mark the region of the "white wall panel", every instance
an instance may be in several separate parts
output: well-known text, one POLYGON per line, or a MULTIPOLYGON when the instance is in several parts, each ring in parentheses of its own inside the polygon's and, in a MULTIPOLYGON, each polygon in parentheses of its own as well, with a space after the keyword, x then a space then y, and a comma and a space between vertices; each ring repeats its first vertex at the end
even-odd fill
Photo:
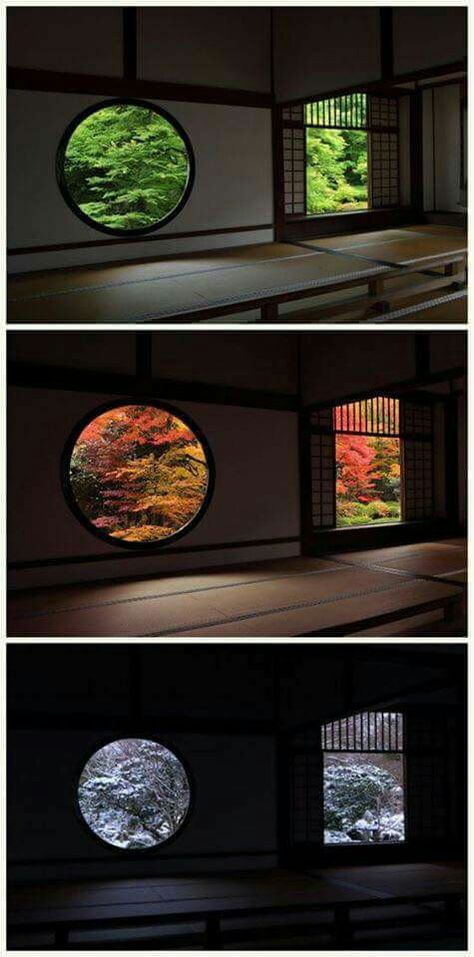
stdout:
POLYGON ((273 331, 269 334, 265 332, 208 332, 202 331, 194 334, 172 333, 158 333, 153 336, 153 375, 218 385, 296 394, 297 384, 297 335, 273 331))
POLYGON ((329 7, 310 6, 306 7, 277 7, 274 13, 275 35, 275 77, 277 100, 284 101, 331 91, 347 86, 352 86, 380 78, 380 13, 378 7, 329 7))
POLYGON ((435 184, 436 192, 434 208, 443 211, 447 210, 460 212, 463 208, 460 203, 461 149, 461 105, 460 98, 461 88, 458 84, 440 87, 434 91, 435 117, 434 141, 435 147, 435 184))
POLYGON ((270 57, 270 10, 266 8, 220 6, 204 7, 151 6, 138 9, 138 72, 140 77, 147 80, 183 83, 264 92, 269 92, 271 84, 270 57))
MULTIPOLYGON (((9 490, 10 528, 9 561, 51 558, 67 555, 110 555, 111 563, 99 562, 97 575, 106 578, 111 569, 120 575, 139 574, 144 570, 167 571, 190 567, 185 556, 173 555, 171 564, 164 551, 148 558, 113 561, 123 551, 97 539, 80 524, 68 507, 61 488, 60 459, 64 445, 77 421, 90 410, 116 396, 94 395, 37 389, 12 388, 9 402, 9 465, 11 478, 9 490), (33 482, 31 470, 32 461, 35 469, 33 482)), ((297 417, 296 413, 178 401, 176 406, 189 414, 206 435, 214 455, 216 466, 216 481, 213 499, 202 520, 179 544, 192 546, 219 543, 233 542, 299 535, 299 507, 297 417)), ((66 581, 71 579, 71 566, 49 569, 48 581, 66 581)), ((209 554, 209 565, 225 561, 218 551, 209 554)), ((191 556, 191 567, 202 567, 202 558, 198 553, 191 556)), ((78 573, 84 579, 91 577, 82 564, 78 573)), ((237 560, 246 560, 240 553, 237 560)))
POLYGON ((438 372, 464 366, 466 362, 467 338, 466 333, 461 332, 439 332, 430 334, 430 368, 432 372, 438 372))
POLYGON ((8 41, 8 62, 10 66, 17 67, 94 75, 121 76, 123 71, 122 7, 74 6, 9 6, 7 23, 8 41))
MULTIPOLYGON (((264 854, 276 851, 275 750, 273 738, 263 735, 214 735, 175 733, 165 735, 167 744, 185 757, 196 783, 195 803, 189 821, 166 851, 166 859, 160 861, 159 855, 146 855, 136 861, 122 860, 105 845, 101 846, 84 827, 72 798, 82 764, 94 749, 103 743, 104 731, 63 731, 59 728, 53 731, 15 731, 12 742, 10 777, 10 799, 15 810, 10 836, 9 858, 17 876, 25 872, 43 879, 45 872, 50 877, 88 877, 106 874, 126 877, 132 875, 168 873, 173 867, 172 857, 176 856, 175 870, 188 871, 199 856, 209 857, 209 852, 242 853, 241 862, 257 848, 264 854)), ((213 870, 213 861, 201 861, 201 866, 213 870)))
POLYGON ((303 393, 305 402, 332 400, 367 390, 379 388, 414 378, 415 374, 415 359, 414 334, 410 332, 398 333, 361 332, 354 332, 308 334, 304 336, 303 361, 303 393))
POLYGON ((55 365, 73 369, 111 373, 136 374, 136 360, 135 333, 131 332, 112 333, 102 332, 79 333, 74 331, 68 332, 20 332, 8 333, 8 347, 9 361, 28 362, 43 365, 55 365))
POLYGON ((423 154, 424 176, 424 207, 427 212, 431 210, 461 212, 466 208, 460 203, 461 192, 461 87, 458 83, 425 90, 423 94, 423 154))
MULTIPOLYGON (((271 131, 271 113, 266 109, 173 102, 160 102, 183 126, 192 142, 196 160, 195 184, 188 202, 180 213, 158 233, 162 235, 175 232, 268 224, 273 221, 271 131)), ((85 107, 105 100, 100 97, 13 91, 9 98, 9 248, 101 240, 105 236, 81 221, 66 204, 56 183, 55 166, 57 148, 65 128, 85 107)), ((49 267, 138 257, 142 255, 165 255, 190 248, 187 243, 177 246, 171 241, 154 244, 147 242, 49 254, 47 260, 49 267)), ((23 257, 17 257, 13 268, 32 268, 31 261, 22 264, 23 257)), ((243 235, 233 243, 252 242, 243 235)), ((211 245, 221 245, 221 237, 215 236, 211 245)), ((224 235, 222 245, 232 242, 224 235)), ((211 244, 205 236, 204 249, 211 244)))
POLYGON ((466 18, 467 8, 453 5, 435 7, 415 6, 394 6, 393 11, 394 70, 396 75, 418 71, 459 61, 466 57, 466 18))

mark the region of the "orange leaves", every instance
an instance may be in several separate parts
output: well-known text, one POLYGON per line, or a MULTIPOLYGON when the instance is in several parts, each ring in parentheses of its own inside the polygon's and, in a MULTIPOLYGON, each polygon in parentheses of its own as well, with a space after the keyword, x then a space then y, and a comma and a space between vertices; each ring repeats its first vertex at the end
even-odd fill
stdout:
POLYGON ((381 485, 389 479, 397 480, 400 475, 400 449, 399 440, 385 437, 370 437, 353 434, 337 434, 336 439, 336 462, 337 472, 336 493, 340 495, 354 498, 362 502, 367 502, 379 497, 381 485))
POLYGON ((151 406, 128 405, 112 409, 98 416, 81 432, 71 458, 71 483, 79 504, 91 521, 110 535, 132 541, 151 541, 166 537, 189 522, 200 509, 207 491, 208 471, 205 451, 190 427, 168 411, 151 406))

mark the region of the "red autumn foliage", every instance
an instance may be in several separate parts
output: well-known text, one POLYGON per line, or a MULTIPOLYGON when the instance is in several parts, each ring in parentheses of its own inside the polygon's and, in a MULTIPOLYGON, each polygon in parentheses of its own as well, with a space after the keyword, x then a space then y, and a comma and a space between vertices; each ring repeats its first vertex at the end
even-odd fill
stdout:
POLYGON ((375 450, 369 443, 367 437, 354 434, 337 436, 337 477, 336 488, 337 494, 356 499, 363 502, 375 498, 373 492, 375 485, 373 481, 381 475, 372 468, 376 454, 375 450))
POLYGON ((190 521, 200 509, 207 489, 208 471, 204 449, 188 425, 167 411, 153 406, 130 405, 113 409, 98 416, 87 425, 78 438, 71 459, 70 472, 72 488, 81 509, 94 525, 113 536, 132 541, 151 541, 167 537, 190 521))

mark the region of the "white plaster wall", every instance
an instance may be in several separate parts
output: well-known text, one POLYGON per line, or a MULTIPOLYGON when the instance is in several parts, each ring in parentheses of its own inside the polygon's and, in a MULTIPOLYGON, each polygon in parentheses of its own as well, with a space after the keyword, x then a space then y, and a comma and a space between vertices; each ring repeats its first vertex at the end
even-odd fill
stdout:
POLYGON ((434 92, 434 119, 435 123, 434 134, 435 162, 434 166, 435 178, 435 210, 461 212, 464 208, 460 202, 461 146, 461 130, 460 113, 461 109, 460 94, 461 88, 457 84, 438 88, 434 92))
MULTIPOLYGON (((273 220, 271 115, 268 109, 159 101, 160 105, 177 118, 191 139, 196 159, 196 179, 189 200, 181 212, 159 232, 160 237, 171 233, 271 224, 273 220)), ((62 197, 56 181, 55 166, 57 148, 65 128, 83 109, 108 98, 80 95, 14 91, 9 94, 8 124, 8 247, 12 248, 108 240, 107 236, 84 223, 74 214, 62 197)), ((194 249, 234 245, 273 238, 271 230, 190 239, 123 244, 11 257, 10 270, 15 271, 172 254, 194 249)))
POLYGON ((221 6, 202 7, 152 6, 138 8, 138 77, 148 80, 221 87, 259 92, 269 92, 271 84, 270 8, 221 6))
POLYGON ((347 332, 308 334, 304 336, 303 353, 303 395, 305 403, 328 401, 372 389, 386 387, 415 377, 415 359, 414 334, 410 332, 347 332))
POLYGON ((77 421, 91 409, 115 397, 17 387, 9 391, 9 561, 19 561, 76 556, 110 555, 110 560, 88 565, 67 565, 17 573, 12 576, 12 585, 56 582, 155 572, 164 572, 215 564, 299 553, 299 543, 287 545, 231 550, 232 542, 299 536, 298 434, 296 413, 201 403, 176 401, 176 406, 189 414, 206 435, 215 459, 216 475, 214 496, 202 520, 179 544, 183 547, 222 543, 222 550, 198 554, 166 556, 166 548, 149 557, 113 560, 124 551, 98 539, 79 523, 67 505, 61 486, 60 459, 64 445, 77 421))
POLYGON ((467 8, 455 4, 431 7, 419 5, 393 6, 394 71, 396 75, 423 70, 429 68, 457 62, 466 56, 466 20, 467 8))
POLYGON ((277 7, 274 12, 275 80, 277 100, 283 101, 310 96, 366 82, 380 78, 380 26, 379 7, 340 6, 277 7))
POLYGON ((25 6, 9 6, 7 13, 8 59, 9 66, 16 67, 93 75, 122 76, 123 66, 122 7, 80 6, 25 6))
POLYGON ((426 211, 455 212, 462 213, 465 209, 460 200, 461 152, 461 86, 457 83, 424 90, 423 96, 423 155, 424 177, 424 206, 426 211))

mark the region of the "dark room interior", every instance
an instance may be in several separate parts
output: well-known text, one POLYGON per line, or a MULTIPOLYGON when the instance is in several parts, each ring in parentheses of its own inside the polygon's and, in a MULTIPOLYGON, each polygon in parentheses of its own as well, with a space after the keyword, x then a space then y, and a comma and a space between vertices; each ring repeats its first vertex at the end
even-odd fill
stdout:
POLYGON ((13 332, 9 332, 9 518, 10 636, 23 637, 239 637, 370 635, 465 636, 466 550, 466 337, 464 331, 393 332, 350 332, 13 332))
POLYGON ((461 950, 465 948, 463 899, 465 842, 465 646, 458 644, 209 644, 196 645, 129 644, 9 644, 8 653, 9 773, 9 949, 18 949, 262 949, 461 950), (173 790, 166 806, 174 824, 153 815, 153 797, 160 784, 173 790), (143 747, 126 766, 117 750, 129 742, 143 747), (97 752, 115 743, 112 760, 95 766, 97 752), (150 765, 150 748, 159 749, 166 763, 150 765), (135 804, 124 789, 134 772, 135 804))
POLYGON ((372 321, 466 322, 467 106, 467 9, 461 6, 328 6, 226 7, 10 6, 8 13, 9 217, 9 322, 71 323, 179 321, 270 322, 372 321))

